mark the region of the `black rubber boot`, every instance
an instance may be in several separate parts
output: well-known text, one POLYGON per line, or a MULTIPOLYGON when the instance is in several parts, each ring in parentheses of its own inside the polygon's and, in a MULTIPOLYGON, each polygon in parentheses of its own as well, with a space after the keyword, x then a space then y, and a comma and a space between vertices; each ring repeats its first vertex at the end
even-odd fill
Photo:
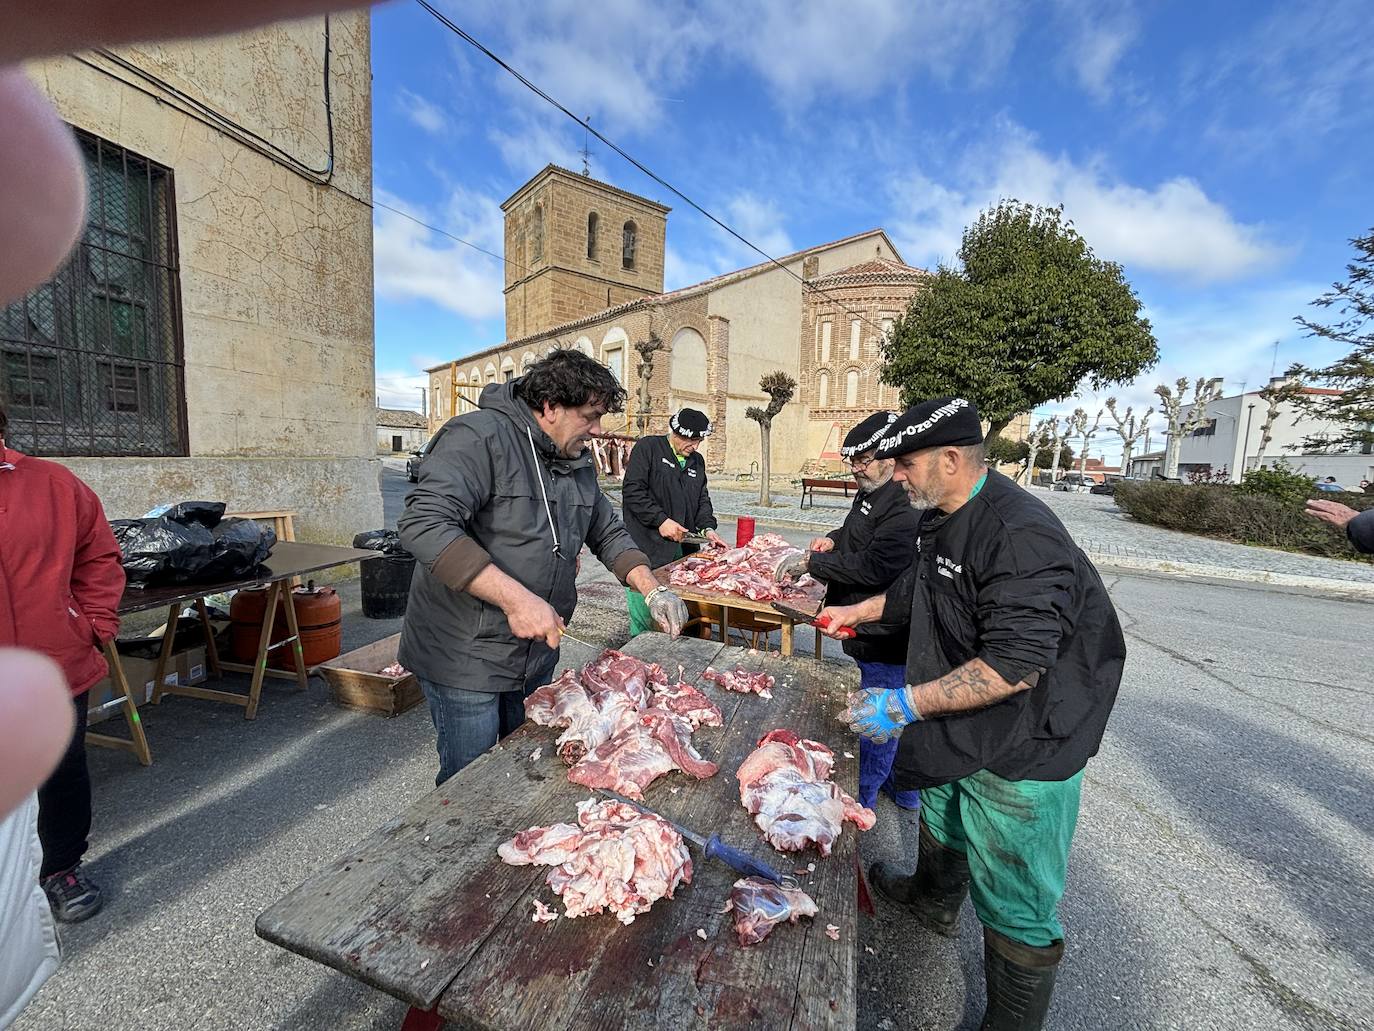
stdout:
POLYGON ((997 932, 984 927, 987 1006, 980 1031, 1038 1031, 1042 1028, 1050 1003, 1058 966, 1065 946, 1062 940, 1046 947, 1035 947, 1014 941, 997 932))
POLYGON ((906 908, 927 928, 948 937, 957 935, 960 908, 968 892, 970 880, 969 866, 966 854, 944 846, 929 832, 923 820, 920 825, 918 862, 915 872, 910 875, 900 874, 883 862, 874 863, 869 872, 870 882, 883 897, 906 908))

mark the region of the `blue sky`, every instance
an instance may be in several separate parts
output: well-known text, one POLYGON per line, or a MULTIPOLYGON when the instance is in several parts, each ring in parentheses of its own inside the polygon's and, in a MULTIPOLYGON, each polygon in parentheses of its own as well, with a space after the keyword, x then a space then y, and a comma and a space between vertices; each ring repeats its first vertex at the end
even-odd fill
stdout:
MULTIPOLYGON (((1122 263, 1156 330, 1163 361, 1136 383, 1112 392, 1143 409, 1154 385, 1184 376, 1225 376, 1229 392, 1267 379, 1278 340, 1278 372, 1294 359, 1318 363, 1338 353, 1304 337, 1290 320, 1345 270, 1351 237, 1374 224, 1374 22, 1365 3, 1265 4, 863 0, 797 3, 774 0, 468 2, 438 1, 450 17, 649 166, 774 255, 880 225, 910 264, 927 267, 952 259, 963 225, 1000 196, 1060 204, 1099 254, 1122 263)), ((583 133, 407 0, 373 12, 374 184, 377 198, 497 253, 501 251, 500 202, 549 161, 580 169, 583 133)), ((379 208, 376 215, 377 373, 380 402, 418 408, 422 368, 503 339, 501 264, 379 208)), ((593 140, 593 175, 669 204, 667 286, 671 289, 756 260, 738 244, 593 140)), ((1105 392, 1051 407, 1099 407, 1105 392)))

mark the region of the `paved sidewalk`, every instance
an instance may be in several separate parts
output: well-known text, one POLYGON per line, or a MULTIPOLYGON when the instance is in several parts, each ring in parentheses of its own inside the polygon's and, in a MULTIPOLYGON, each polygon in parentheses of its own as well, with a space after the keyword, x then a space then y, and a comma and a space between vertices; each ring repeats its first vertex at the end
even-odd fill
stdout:
MULTIPOLYGON (((1034 495, 1049 505, 1083 549, 1098 564, 1114 568, 1322 589, 1374 597, 1374 564, 1317 557, 1221 541, 1138 523, 1118 509, 1111 497, 1034 489, 1034 495)), ((828 529, 838 525, 851 504, 841 497, 820 498, 803 510, 796 495, 774 495, 774 508, 759 507, 756 493, 711 488, 717 514, 753 516, 761 527, 828 529)))

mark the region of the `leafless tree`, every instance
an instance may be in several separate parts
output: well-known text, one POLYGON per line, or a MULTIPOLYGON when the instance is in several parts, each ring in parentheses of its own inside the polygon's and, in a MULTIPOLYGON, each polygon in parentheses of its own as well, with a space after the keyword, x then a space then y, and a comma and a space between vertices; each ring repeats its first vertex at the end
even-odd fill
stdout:
POLYGON ((760 381, 760 389, 770 397, 769 404, 764 408, 750 406, 745 413, 748 418, 758 422, 761 428, 762 457, 761 466, 760 505, 766 507, 771 505, 770 477, 771 473, 771 432, 772 420, 793 397, 797 385, 795 380, 784 371, 776 370, 763 376, 760 381))
POLYGON ((1058 415, 1051 420, 1049 445, 1052 449, 1052 457, 1050 465, 1050 471, 1051 483, 1060 477, 1060 460, 1065 442, 1070 435, 1071 427, 1071 422, 1067 419, 1061 428, 1058 415))
MULTIPOLYGON (((1273 442, 1272 431, 1283 404, 1291 401, 1302 393, 1302 385, 1300 381, 1291 378, 1276 382, 1271 382, 1257 392, 1266 405, 1264 418, 1261 427, 1261 436, 1254 464, 1258 468, 1269 444, 1273 442)), ((1294 421, 1295 426, 1302 417, 1300 412, 1294 421)), ((1245 471, 1243 467, 1239 473, 1243 477, 1245 471)))
POLYGON ((1172 479, 1177 477, 1182 438, 1204 422, 1208 405, 1221 396, 1222 379, 1218 377, 1208 380, 1198 377, 1193 388, 1193 401, 1187 402, 1185 397, 1189 384, 1188 377, 1179 377, 1173 390, 1166 384, 1159 384, 1154 390, 1161 400, 1161 409, 1167 420, 1167 439, 1163 470, 1163 476, 1172 479), (1182 408, 1189 403, 1192 407, 1186 419, 1182 416, 1182 408))
POLYGON ((1121 475, 1129 475, 1129 466, 1136 443, 1146 432, 1150 417, 1155 411, 1153 406, 1149 407, 1137 422, 1131 406, 1127 407, 1123 416, 1118 412, 1116 397, 1109 397, 1106 402, 1106 408, 1116 425, 1116 429, 1122 441, 1121 475))
POLYGON ((1024 476, 1027 486, 1035 481, 1035 463, 1039 452, 1049 445, 1052 433, 1058 432, 1058 416, 1051 418, 1043 419, 1032 429, 1027 438, 1027 456, 1024 476))
POLYGON ((654 365, 653 357, 656 352, 668 349, 657 333, 651 330, 646 338, 636 342, 633 346, 640 359, 638 370, 636 428, 641 435, 647 432, 650 426, 652 402, 651 381, 654 365))

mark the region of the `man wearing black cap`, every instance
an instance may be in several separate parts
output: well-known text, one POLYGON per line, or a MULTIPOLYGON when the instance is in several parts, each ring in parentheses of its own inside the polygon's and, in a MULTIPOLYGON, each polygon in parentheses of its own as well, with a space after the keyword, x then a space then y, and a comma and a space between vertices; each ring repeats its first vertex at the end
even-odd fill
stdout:
MULTIPOLYGON (((919 518, 909 504, 903 487, 893 479, 894 460, 876 457, 877 444, 897 417, 884 410, 869 417, 850 430, 841 444, 840 455, 848 464, 859 489, 842 527, 812 541, 808 551, 791 551, 782 556, 774 571, 776 577, 808 574, 827 585, 826 600, 829 605, 849 605, 883 591, 912 564, 919 518)), ((905 683, 906 634, 897 632, 864 634, 843 642, 844 652, 855 660, 861 672, 861 688, 901 688, 905 683)), ((880 789, 885 786, 899 806, 911 810, 920 807, 920 791, 896 791, 891 782, 891 771, 898 745, 896 737, 881 744, 860 738, 859 803, 872 808, 880 789)))
MULTIPOLYGON (((640 438, 633 447, 626 466, 622 492, 624 522, 638 548, 646 554, 654 569, 697 549, 695 545, 683 545, 683 538, 690 534, 703 536, 722 547, 725 543, 716 532, 717 524, 708 490, 705 463, 698 449, 713 429, 706 414, 693 408, 683 408, 669 419, 669 434, 640 438)), ((626 587, 631 636, 658 628, 640 592, 626 587)))
POLYGON ((993 1031, 1037 1029, 1043 1025, 1064 945, 1056 910, 1063 893, 1069 847, 1075 829, 1084 765, 1098 749, 1120 682, 1126 652, 1119 622, 1097 572, 1045 504, 986 466, 976 408, 963 398, 941 398, 914 406, 895 422, 878 445, 878 456, 895 459, 895 474, 921 518, 915 563, 885 594, 855 605, 825 609, 831 627, 875 622, 910 626, 905 688, 856 693, 843 717, 859 734, 877 741, 900 737, 893 778, 898 789, 922 788, 918 867, 906 876, 879 862, 869 872, 874 887, 936 931, 955 935, 961 903, 969 892, 983 928, 988 1003, 982 1027, 993 1031))

